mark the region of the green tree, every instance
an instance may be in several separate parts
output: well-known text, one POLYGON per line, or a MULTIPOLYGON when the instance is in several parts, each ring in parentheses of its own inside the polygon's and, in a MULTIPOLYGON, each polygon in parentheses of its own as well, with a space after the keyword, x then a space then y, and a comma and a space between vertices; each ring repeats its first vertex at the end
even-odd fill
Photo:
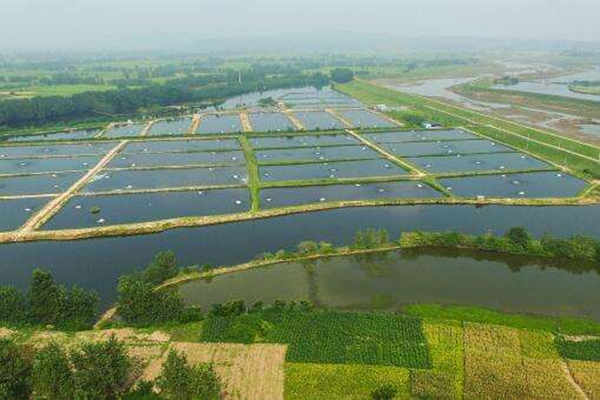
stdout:
POLYGON ((522 249, 526 249, 531 241, 531 237, 525 228, 521 227, 512 227, 506 235, 512 245, 518 248, 522 249))
POLYGON ((67 295, 65 289, 57 284, 50 272, 39 269, 34 270, 29 284, 28 299, 30 315, 33 322, 43 324, 54 324, 63 319, 64 315, 67 295))
POLYGON ((215 400, 220 398, 221 387, 221 383, 211 364, 200 364, 194 367, 189 366, 185 355, 180 355, 176 351, 171 350, 164 365, 160 376, 157 381, 157 385, 161 390, 161 395, 168 399, 186 400, 191 399, 215 400))
POLYGON ((168 279, 175 277, 178 273, 178 265, 175 254, 170 251, 165 251, 157 254, 151 264, 146 269, 143 274, 146 281, 155 285, 159 285, 168 279))
POLYGON ((168 290, 155 291, 154 285, 147 282, 138 275, 126 275, 119 278, 117 304, 118 314, 122 317, 125 322, 133 324, 144 325, 178 320, 184 312, 185 307, 180 294, 174 290, 168 290))
POLYGON ((6 339, 0 339, 0 399, 25 399, 29 398, 31 378, 31 361, 22 354, 22 350, 13 341, 6 339))
POLYGON ((63 325, 67 326, 72 329, 79 330, 88 329, 92 327, 97 318, 98 314, 99 297, 97 293, 93 291, 87 291, 75 285, 70 291, 67 299, 64 320, 60 322, 63 325))
POLYGON ((343 68, 336 68, 331 71, 330 75, 332 80, 337 83, 347 83, 353 80, 354 78, 354 73, 351 69, 343 68))
POLYGON ((67 355, 60 346, 55 343, 51 343, 37 353, 34 360, 33 367, 33 391, 36 398, 53 399, 69 399, 73 398, 74 390, 73 374, 69 360, 67 355))
POLYGON ((27 310, 25 298, 22 292, 16 288, 11 286, 0 286, 0 321, 10 323, 21 323, 26 321, 27 315, 27 310))
POLYGON ((124 343, 120 342, 112 336, 108 341, 100 343, 87 343, 82 345, 81 349, 72 353, 71 358, 74 369, 74 375, 75 397, 86 399, 115 399, 120 395, 126 393, 128 388, 126 388, 132 368, 132 362, 127 353, 124 343))

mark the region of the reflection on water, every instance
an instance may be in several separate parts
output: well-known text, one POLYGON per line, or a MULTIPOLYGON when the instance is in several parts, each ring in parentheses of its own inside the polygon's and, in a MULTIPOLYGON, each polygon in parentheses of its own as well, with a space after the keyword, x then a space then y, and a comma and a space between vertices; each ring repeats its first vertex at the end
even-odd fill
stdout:
POLYGON ((343 309, 375 309, 396 310, 411 303, 432 303, 480 306, 512 312, 600 318, 600 297, 596 295, 600 287, 600 264, 588 262, 558 261, 471 251, 442 249, 425 249, 416 251, 388 252, 357 256, 325 259, 302 263, 288 263, 216 277, 209 281, 196 281, 181 285, 180 289, 187 302, 207 309, 213 304, 242 298, 249 303, 260 300, 270 302, 276 299, 294 300, 307 299, 320 306, 343 309))

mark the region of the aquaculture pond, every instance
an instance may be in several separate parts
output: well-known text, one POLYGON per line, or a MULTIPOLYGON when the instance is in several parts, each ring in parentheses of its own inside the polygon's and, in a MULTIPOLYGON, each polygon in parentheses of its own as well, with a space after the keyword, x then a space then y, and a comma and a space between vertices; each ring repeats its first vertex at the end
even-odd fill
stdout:
POLYGON ((484 307, 515 313, 528 313, 555 316, 588 317, 600 320, 600 264, 577 262, 564 262, 556 264, 524 257, 506 257, 482 253, 435 250, 423 251, 379 253, 367 256, 352 256, 326 259, 303 263, 287 263, 215 277, 208 281, 195 281, 180 285, 179 289, 187 303, 209 309, 212 304, 241 299, 250 304, 259 300, 269 303, 277 299, 291 300, 306 299, 320 306, 339 309, 380 310, 396 311, 407 305, 415 303, 435 303, 445 305, 463 305, 484 307))
POLYGON ((24 199, 0 200, 0 214, 3 218, 0 218, 0 231, 7 231, 16 229, 23 224, 37 211, 43 206, 51 200, 48 198, 26 198, 24 199))
POLYGON ((234 189, 204 190, 184 192, 151 193, 118 195, 78 196, 71 199, 58 214, 51 219, 43 228, 47 230, 90 227, 154 221, 182 217, 228 214, 248 211, 251 203, 248 189, 244 188, 234 189))
POLYGON ((234 139, 212 139, 208 140, 200 139, 192 139, 188 140, 165 140, 143 141, 129 142, 120 154, 131 153, 164 152, 180 152, 214 150, 222 150, 239 149, 239 142, 234 139))
POLYGON ((516 153, 507 153, 468 155, 462 155, 422 157, 408 158, 410 162, 418 165, 430 173, 443 173, 487 171, 521 170, 526 169, 552 169, 551 165, 524 154, 515 152, 516 153))
POLYGON ((248 115, 253 132, 278 132, 293 131, 297 129, 285 114, 276 112, 261 112, 257 113, 252 113, 248 115))
POLYGON ((439 193, 429 186, 421 182, 409 181, 400 181, 398 182, 372 183, 340 185, 273 188, 261 189, 260 193, 261 201, 261 208, 270 208, 285 207, 324 202, 350 200, 366 200, 383 199, 406 198, 430 198, 442 196, 439 193))
POLYGON ((298 119, 307 130, 322 130, 339 129, 343 129, 344 127, 343 123, 338 119, 326 112, 305 112, 299 111, 294 113, 298 119))
POLYGON ((354 137, 344 134, 324 134, 322 135, 296 135, 272 137, 269 136, 255 137, 250 138, 250 142, 253 148, 258 149, 283 148, 292 147, 312 147, 338 145, 354 145, 359 143, 354 137))
POLYGON ((395 127, 399 125, 366 110, 341 110, 336 113, 347 121, 351 123, 354 127, 361 128, 378 128, 395 127))
POLYGON ((408 172, 387 160, 377 159, 379 160, 370 160, 346 162, 328 162, 312 164, 296 164, 276 166, 268 166, 260 167, 260 179, 267 182, 274 181, 301 180, 342 178, 354 178, 384 176, 404 175, 408 172))
POLYGON ((81 156, 70 158, 46 158, 14 159, 0 159, 0 174, 23 174, 45 172, 55 172, 77 170, 86 170, 91 168, 100 161, 100 156, 81 156))
POLYGON ((463 140, 459 141, 445 141, 423 142, 395 143, 382 143, 377 146, 397 155, 410 157, 413 156, 442 155, 459 154, 483 153, 506 152, 510 152, 515 151, 508 147, 486 140, 463 140))
POLYGON ((236 165, 245 163, 244 153, 240 151, 206 151, 204 152, 166 153, 149 153, 127 154, 119 154, 110 162, 107 168, 140 168, 166 166, 205 165, 212 165, 216 164, 225 165, 236 165))
POLYGON ((465 131, 456 129, 451 130, 441 130, 419 131, 399 131, 393 132, 371 133, 363 134, 364 137, 375 142, 415 142, 426 141, 463 140, 480 139, 480 137, 465 131))
POLYGON ((69 173, 47 174, 26 176, 10 177, 0 177, 0 196, 28 195, 35 194, 57 194, 63 192, 83 176, 84 172, 67 172, 69 173))
POLYGON ((99 129, 93 129, 91 130, 78 130, 67 132, 60 132, 43 134, 16 136, 8 138, 6 141, 11 142, 46 141, 44 140, 69 140, 92 139, 102 131, 99 129))
POLYGON ((83 143, 81 144, 69 144, 59 145, 61 144, 51 145, 46 144, 44 145, 17 146, 0 146, 0 159, 7 158, 26 158, 31 157, 54 156, 83 155, 100 155, 106 153, 117 145, 117 143, 83 143))
POLYGON ((148 134, 152 136, 153 135, 183 135, 189 132, 192 122, 192 117, 185 117, 172 120, 160 121, 153 124, 150 129, 148 134))
POLYGON ((117 126, 110 129, 105 132, 102 136, 108 138, 129 137, 133 137, 141 135, 141 134, 144 129, 146 125, 144 124, 126 124, 128 125, 117 126))
POLYGON ((220 134, 237 133, 242 131, 242 127, 239 115, 237 114, 227 114, 225 115, 211 115, 203 116, 196 132, 200 134, 220 134))
POLYGON ((193 168, 150 170, 128 170, 104 171, 96 175, 88 185, 82 190, 85 192, 95 192, 119 190, 135 190, 169 188, 198 187, 220 185, 236 185, 245 184, 247 177, 247 172, 245 168, 241 167, 211 167, 209 168, 193 168))
POLYGON ((361 159, 376 159, 381 157, 380 153, 365 146, 335 146, 333 147, 324 147, 277 149, 269 150, 259 150, 255 151, 256 158, 259 163, 268 163, 307 160, 312 161, 354 160, 361 159))
POLYGON ((0 281, 23 288, 27 286, 32 270, 41 267, 51 270, 58 281, 67 285, 77 284, 98 290, 105 304, 113 300, 117 281, 119 275, 144 268, 158 251, 171 250, 176 254, 181 265, 212 263, 214 265, 230 265, 245 262, 264 252, 274 252, 281 249, 291 249, 304 240, 327 241, 336 245, 345 245, 351 242, 356 230, 370 228, 387 228, 392 238, 398 237, 401 231, 427 230, 442 231, 452 230, 475 234, 491 233, 502 234, 511 227, 524 226, 537 236, 546 232, 559 236, 580 234, 600 237, 600 206, 578 207, 486 207, 437 205, 430 206, 363 207, 332 210, 195 228, 169 230, 159 234, 71 241, 18 243, 0 245, 0 281))
POLYGON ((485 196, 490 197, 521 198, 551 198, 574 197, 587 186, 586 182, 570 175, 555 171, 551 172, 541 172, 476 176, 446 179, 439 179, 441 184, 457 195, 466 197, 485 196))

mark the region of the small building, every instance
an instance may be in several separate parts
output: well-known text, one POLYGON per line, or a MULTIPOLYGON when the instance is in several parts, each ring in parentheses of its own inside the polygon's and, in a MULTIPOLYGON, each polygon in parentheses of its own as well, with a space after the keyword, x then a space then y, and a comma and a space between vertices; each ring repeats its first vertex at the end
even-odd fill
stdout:
POLYGON ((378 104, 376 107, 377 111, 384 112, 390 111, 386 104, 378 104))

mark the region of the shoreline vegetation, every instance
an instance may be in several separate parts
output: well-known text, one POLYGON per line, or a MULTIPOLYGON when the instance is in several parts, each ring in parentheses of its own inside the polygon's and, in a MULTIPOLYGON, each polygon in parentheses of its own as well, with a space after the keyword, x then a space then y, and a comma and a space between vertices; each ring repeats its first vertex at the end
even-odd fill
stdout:
POLYGON ((234 266, 226 266, 215 268, 202 268, 196 267, 180 270, 177 276, 167 280, 156 288, 160 290, 191 281, 212 278, 216 276, 284 263, 308 261, 323 258, 348 256, 391 251, 424 248, 466 249, 501 254, 507 254, 550 259, 600 262, 600 240, 584 236, 575 236, 568 238, 555 238, 546 234, 540 239, 535 238, 522 227, 514 227, 503 236, 488 234, 478 236, 462 234, 458 232, 429 232, 419 231, 402 233, 399 239, 390 241, 388 232, 384 230, 370 230, 356 232, 353 243, 347 246, 336 247, 329 243, 308 241, 300 243, 294 251, 281 250, 275 253, 265 253, 255 260, 234 266))

